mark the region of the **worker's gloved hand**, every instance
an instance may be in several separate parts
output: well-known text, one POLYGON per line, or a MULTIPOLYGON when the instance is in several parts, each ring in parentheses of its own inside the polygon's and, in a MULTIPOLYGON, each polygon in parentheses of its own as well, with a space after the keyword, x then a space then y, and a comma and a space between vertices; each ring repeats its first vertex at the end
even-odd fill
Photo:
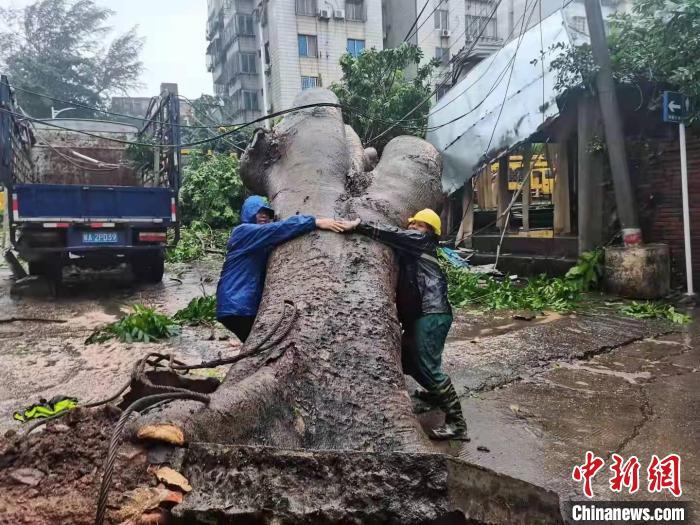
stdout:
POLYGON ((18 421, 23 422, 35 419, 47 418, 76 407, 78 403, 78 399, 74 397, 62 396, 55 396, 50 400, 40 399, 39 403, 34 404, 13 413, 13 418, 18 421))

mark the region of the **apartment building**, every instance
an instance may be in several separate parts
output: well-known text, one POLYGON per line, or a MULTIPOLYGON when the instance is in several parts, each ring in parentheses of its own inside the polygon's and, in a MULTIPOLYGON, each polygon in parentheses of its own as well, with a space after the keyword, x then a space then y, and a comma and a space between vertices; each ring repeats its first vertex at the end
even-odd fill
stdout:
POLYGON ((259 34, 256 30, 255 8, 257 4, 255 0, 207 0, 208 14, 206 37, 209 42, 206 53, 206 67, 212 74, 215 94, 227 101, 226 113, 237 123, 253 120, 262 116, 262 75, 263 71, 260 58, 259 34))
POLYGON ((339 61, 344 52, 356 54, 367 48, 383 49, 381 0, 208 0, 209 17, 207 27, 207 37, 210 42, 207 52, 207 67, 212 72, 215 91, 218 95, 230 98, 231 107, 229 111, 235 122, 249 121, 262 115, 290 107, 299 91, 316 86, 328 86, 342 77, 339 61))
POLYGON ((488 17, 496 5, 496 0, 426 0, 384 0, 384 12, 385 48, 396 47, 405 41, 420 47, 423 51, 425 63, 434 58, 440 59, 440 64, 433 81, 440 84, 437 95, 441 97, 451 86, 451 59, 468 45, 474 44, 471 56, 479 60, 500 48, 503 42, 497 30, 498 16, 488 17))

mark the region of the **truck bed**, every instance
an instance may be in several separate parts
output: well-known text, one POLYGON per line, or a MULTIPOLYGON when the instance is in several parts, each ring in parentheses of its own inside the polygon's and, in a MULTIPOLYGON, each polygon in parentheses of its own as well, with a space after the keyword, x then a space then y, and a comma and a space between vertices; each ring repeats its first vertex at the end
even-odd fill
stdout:
POLYGON ((170 188, 157 188, 52 184, 18 184, 13 186, 13 209, 15 222, 42 222, 46 221, 75 222, 103 221, 108 222, 155 222, 167 224, 175 220, 175 192, 170 188))

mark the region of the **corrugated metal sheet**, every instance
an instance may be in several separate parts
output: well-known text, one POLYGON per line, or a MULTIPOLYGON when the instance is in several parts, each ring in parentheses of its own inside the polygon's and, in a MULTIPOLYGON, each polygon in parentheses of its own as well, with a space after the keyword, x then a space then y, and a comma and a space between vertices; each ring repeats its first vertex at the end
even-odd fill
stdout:
POLYGON ((443 187, 446 192, 451 193, 460 188, 486 159, 494 158, 501 152, 527 139, 546 121, 557 116, 556 93, 554 89, 555 75, 550 69, 551 63, 562 51, 551 47, 558 43, 570 44, 562 11, 558 11, 524 33, 522 39, 515 38, 498 52, 479 63, 432 108, 429 117, 429 127, 442 126, 428 132, 427 138, 443 155, 443 187), (541 61, 541 49, 544 49, 544 76, 541 61), (508 80, 514 62, 509 87, 508 80), (504 99, 503 112, 498 118, 504 99))

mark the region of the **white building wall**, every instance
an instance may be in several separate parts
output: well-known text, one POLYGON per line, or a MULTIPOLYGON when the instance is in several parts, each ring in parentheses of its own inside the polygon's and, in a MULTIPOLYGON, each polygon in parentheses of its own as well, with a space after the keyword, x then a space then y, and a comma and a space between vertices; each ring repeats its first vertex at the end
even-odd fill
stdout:
MULTIPOLYGON (((436 57, 436 48, 448 48, 449 57, 455 54, 464 46, 465 38, 465 0, 445 0, 441 3, 437 0, 431 0, 417 24, 418 30, 416 43, 423 51, 424 56, 421 66, 436 57), (441 29, 435 28, 435 16, 437 11, 448 10, 449 37, 443 37, 441 29), (436 7, 436 12, 432 13, 436 7)), ((449 69, 449 66, 442 66, 437 69, 433 79, 434 82, 442 78, 449 69)), ((422 9, 423 1, 418 0, 418 10, 422 9)))
MULTIPOLYGON (((267 7, 267 15, 268 25, 263 32, 269 44, 271 64, 269 74, 269 98, 270 108, 274 111, 292 107, 294 99, 301 89, 301 76, 318 76, 321 85, 327 87, 341 79, 342 73, 339 63, 341 57, 346 51, 348 38, 365 40, 365 48, 383 49, 382 17, 381 0, 365 0, 366 22, 362 22, 340 19, 321 20, 316 16, 297 16, 295 0, 269 0, 267 7), (300 34, 317 36, 318 58, 299 57, 298 38, 300 34)), ((336 9, 345 9, 345 0, 331 0, 317 3, 323 8, 336 9)))

